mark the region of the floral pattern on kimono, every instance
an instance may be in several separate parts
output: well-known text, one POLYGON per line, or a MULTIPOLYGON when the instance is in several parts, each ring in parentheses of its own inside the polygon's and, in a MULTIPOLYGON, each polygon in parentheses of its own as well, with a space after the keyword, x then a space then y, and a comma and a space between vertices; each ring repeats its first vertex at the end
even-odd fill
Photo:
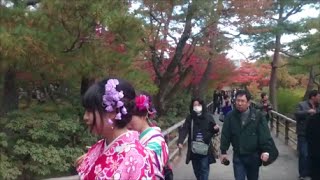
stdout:
POLYGON ((101 140, 91 147, 83 161, 77 169, 78 172, 81 179, 87 180, 91 180, 110 179, 118 180, 122 179, 131 180, 138 180, 143 179, 147 180, 155 178, 154 171, 152 164, 152 160, 150 155, 146 149, 141 145, 138 139, 140 135, 136 132, 132 131, 128 131, 117 138, 107 146, 105 144, 105 140, 101 140))

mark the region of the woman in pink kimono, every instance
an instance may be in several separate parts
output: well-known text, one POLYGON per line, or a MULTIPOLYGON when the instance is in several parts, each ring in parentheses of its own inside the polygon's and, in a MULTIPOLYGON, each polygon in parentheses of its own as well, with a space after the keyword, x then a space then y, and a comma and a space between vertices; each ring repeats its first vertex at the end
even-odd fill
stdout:
POLYGON ((169 157, 168 156, 169 150, 161 131, 160 127, 151 127, 148 120, 154 116, 156 112, 154 108, 152 108, 152 104, 150 96, 142 94, 135 98, 135 107, 133 113, 132 119, 128 126, 129 128, 139 132, 140 134, 139 138, 142 145, 146 147, 149 151, 152 156, 152 159, 156 175, 160 179, 165 179, 165 174, 169 174, 164 170, 170 171, 168 164, 169 157))
POLYGON ((91 180, 96 179, 127 179, 125 180, 155 179, 154 169, 152 163, 151 157, 147 150, 139 143, 139 134, 133 131, 129 131, 126 127, 132 117, 132 113, 134 106, 135 91, 133 87, 128 83, 124 81, 116 79, 108 79, 99 82, 91 86, 85 94, 83 98, 83 105, 86 110, 84 116, 84 120, 89 127, 92 133, 102 136, 103 138, 90 148, 81 160, 77 168, 78 173, 81 179, 91 180))

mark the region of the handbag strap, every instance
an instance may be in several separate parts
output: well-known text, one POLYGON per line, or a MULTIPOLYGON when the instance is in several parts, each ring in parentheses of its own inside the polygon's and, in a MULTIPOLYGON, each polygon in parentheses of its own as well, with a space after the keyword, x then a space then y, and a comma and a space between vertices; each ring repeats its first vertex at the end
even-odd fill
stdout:
POLYGON ((191 141, 193 141, 193 119, 191 119, 191 141))

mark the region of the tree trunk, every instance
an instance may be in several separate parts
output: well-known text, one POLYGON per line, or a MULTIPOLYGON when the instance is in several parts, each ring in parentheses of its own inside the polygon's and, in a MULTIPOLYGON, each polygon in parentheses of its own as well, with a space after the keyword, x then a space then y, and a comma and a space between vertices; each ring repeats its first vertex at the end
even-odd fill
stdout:
POLYGON ((222 0, 218 0, 217 5, 217 9, 214 13, 212 21, 213 23, 209 29, 209 31, 207 34, 208 37, 210 41, 209 45, 210 49, 210 58, 209 58, 207 66, 203 75, 197 88, 194 88, 198 91, 196 92, 193 93, 198 95, 199 98, 204 99, 208 85, 210 76, 210 74, 212 74, 213 65, 213 61, 214 61, 218 53, 216 51, 216 47, 219 33, 218 32, 218 23, 220 18, 221 12, 223 8, 222 0))
POLYGON ((81 82, 80 93, 81 97, 83 96, 88 89, 94 82, 94 80, 90 78, 83 76, 82 77, 81 82))
POLYGON ((161 116, 165 114, 165 102, 161 100, 160 93, 157 93, 157 94, 154 99, 155 107, 157 110, 157 116, 161 116))
POLYGON ((19 99, 18 98, 18 93, 16 85, 16 71, 14 67, 9 67, 5 72, 4 77, 4 81, 3 94, 2 101, 1 114, 4 114, 14 110, 17 110, 18 108, 19 99))
POLYGON ((199 98, 204 99, 210 76, 210 75, 212 72, 213 65, 213 61, 211 58, 208 62, 206 69, 202 77, 201 78, 199 85, 193 90, 195 90, 197 91, 193 93, 196 95, 198 95, 199 98))
POLYGON ((307 88, 304 95, 303 99, 306 100, 308 99, 309 92, 313 89, 313 84, 314 86, 313 79, 313 73, 314 69, 312 65, 310 68, 309 77, 307 88))
MULTIPOLYGON (((273 60, 271 64, 272 68, 271 70, 271 74, 269 88, 270 101, 275 111, 279 110, 278 109, 277 98, 277 86, 278 78, 277 76, 278 72, 279 56, 279 55, 281 47, 281 38, 282 34, 278 32, 277 31, 275 38, 276 38, 275 43, 275 48, 273 58, 273 60)), ((279 15, 277 25, 281 27, 283 23, 283 17, 284 7, 283 3, 280 2, 279 5, 279 15)))
MULTIPOLYGON (((188 39, 190 38, 192 26, 192 20, 196 6, 194 1, 193 1, 188 5, 188 9, 186 17, 184 30, 176 47, 176 49, 173 57, 172 60, 168 66, 166 70, 161 77, 158 77, 159 85, 158 83, 159 90, 158 92, 155 100, 157 108, 159 108, 159 113, 164 112, 165 102, 169 100, 166 98, 167 94, 172 94, 170 86, 171 81, 175 76, 176 75, 175 71, 177 68, 183 57, 183 51, 188 39)), ((181 79, 178 80, 181 81, 181 79)), ((156 73, 156 68, 155 71, 156 73)))
POLYGON ((279 56, 280 48, 281 44, 280 43, 281 35, 276 35, 276 41, 274 54, 272 64, 271 74, 269 88, 270 100, 273 107, 276 112, 278 110, 277 103, 277 86, 278 76, 277 78, 278 71, 277 67, 279 63, 279 56))

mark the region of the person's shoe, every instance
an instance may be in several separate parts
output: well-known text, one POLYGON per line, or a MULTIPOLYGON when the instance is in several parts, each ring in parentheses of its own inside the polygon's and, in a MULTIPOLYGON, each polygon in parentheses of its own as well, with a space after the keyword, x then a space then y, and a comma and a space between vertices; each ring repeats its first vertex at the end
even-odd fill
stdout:
POLYGON ((299 180, 305 180, 305 178, 300 176, 298 179, 299 180))

